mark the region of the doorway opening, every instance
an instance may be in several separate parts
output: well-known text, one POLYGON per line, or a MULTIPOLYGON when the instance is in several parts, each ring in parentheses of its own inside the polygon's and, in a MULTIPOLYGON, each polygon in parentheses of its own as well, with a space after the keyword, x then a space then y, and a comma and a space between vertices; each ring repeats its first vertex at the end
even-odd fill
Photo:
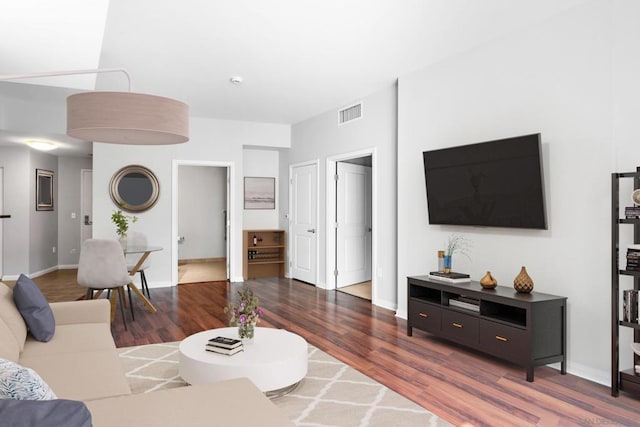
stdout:
POLYGON ((327 264, 331 266, 336 290, 375 302, 375 279, 372 273, 375 262, 375 207, 375 153, 372 149, 359 152, 346 154, 329 159, 328 170, 333 172, 332 182, 327 184, 327 216, 332 222, 327 242, 327 264))
POLYGON ((176 261, 177 275, 176 280, 177 284, 223 281, 229 280, 229 235, 230 221, 229 217, 230 167, 211 164, 189 162, 177 164, 176 206, 177 252, 176 261))

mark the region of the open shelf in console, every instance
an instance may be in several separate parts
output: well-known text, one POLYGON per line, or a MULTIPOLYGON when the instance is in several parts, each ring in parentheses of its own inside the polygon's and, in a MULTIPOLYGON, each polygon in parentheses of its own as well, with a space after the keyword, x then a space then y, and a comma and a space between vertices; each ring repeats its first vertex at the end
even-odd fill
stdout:
POLYGON ((411 286, 409 289, 409 297, 432 303, 439 304, 441 303, 441 294, 440 290, 436 289, 418 286, 411 286))
POLYGON ((481 314, 485 317, 501 321, 510 325, 515 326, 526 327, 527 309, 484 300, 481 304, 481 314))

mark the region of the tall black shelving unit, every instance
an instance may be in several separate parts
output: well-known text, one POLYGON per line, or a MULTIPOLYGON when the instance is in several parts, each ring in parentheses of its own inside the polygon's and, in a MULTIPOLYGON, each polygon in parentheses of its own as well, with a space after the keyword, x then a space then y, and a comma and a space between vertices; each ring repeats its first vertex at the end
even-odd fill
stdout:
MULTIPOLYGON (((633 189, 640 189, 640 166, 635 172, 617 173, 612 173, 612 248, 611 253, 612 293, 611 302, 612 322, 611 345, 611 365, 612 373, 611 392, 612 396, 618 396, 620 390, 640 395, 640 375, 636 374, 634 368, 620 371, 619 364, 620 345, 619 340, 620 327, 626 327, 633 328, 633 336, 634 342, 640 342, 640 324, 622 321, 620 315, 620 304, 621 300, 620 285, 620 276, 631 276, 633 283, 633 289, 640 290, 640 271, 632 271, 620 269, 620 257, 626 257, 626 247, 621 253, 620 242, 620 233, 631 232, 627 229, 632 226, 633 240, 636 244, 640 243, 640 219, 636 218, 632 219, 621 218, 620 207, 620 179, 633 179, 633 189)), ((640 356, 633 354, 634 366, 640 364, 640 356)), ((627 344, 624 351, 632 351, 627 344)))

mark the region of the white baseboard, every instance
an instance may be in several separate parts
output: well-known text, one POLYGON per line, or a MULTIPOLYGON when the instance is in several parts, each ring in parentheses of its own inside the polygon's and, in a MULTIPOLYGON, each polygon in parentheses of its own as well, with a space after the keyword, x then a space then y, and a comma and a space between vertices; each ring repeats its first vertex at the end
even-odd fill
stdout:
POLYGON ((380 300, 376 299, 375 304, 377 306, 394 311, 396 311, 398 305, 394 302, 385 300, 380 300))
POLYGON ((396 317, 406 320, 407 320, 408 316, 408 313, 406 309, 396 310, 396 317))

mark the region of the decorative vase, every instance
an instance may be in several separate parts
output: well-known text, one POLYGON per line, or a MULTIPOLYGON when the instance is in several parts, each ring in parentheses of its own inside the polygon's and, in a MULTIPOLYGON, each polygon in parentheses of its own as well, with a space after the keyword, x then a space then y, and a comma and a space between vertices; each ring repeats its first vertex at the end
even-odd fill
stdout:
POLYGON ((449 274, 447 273, 451 273, 452 267, 452 256, 450 255, 445 255, 444 258, 444 273, 449 274))
POLYGON ((533 289, 533 281, 527 272, 525 266, 522 266, 521 270, 514 280, 514 288, 517 292, 522 293, 530 293, 533 289))
POLYGON ((127 247, 127 237, 125 236, 121 236, 119 239, 119 241, 123 251, 125 251, 127 247))
POLYGON ((246 343, 252 342, 255 332, 255 328, 256 322, 249 322, 244 324, 240 323, 238 326, 238 335, 241 340, 246 343))
POLYGON ((480 283, 483 288, 488 289, 492 289, 496 287, 497 285, 497 280, 491 275, 490 271, 486 271, 488 272, 481 278, 480 283))

